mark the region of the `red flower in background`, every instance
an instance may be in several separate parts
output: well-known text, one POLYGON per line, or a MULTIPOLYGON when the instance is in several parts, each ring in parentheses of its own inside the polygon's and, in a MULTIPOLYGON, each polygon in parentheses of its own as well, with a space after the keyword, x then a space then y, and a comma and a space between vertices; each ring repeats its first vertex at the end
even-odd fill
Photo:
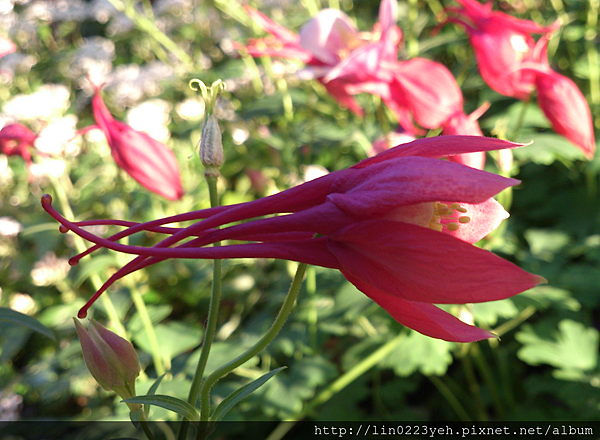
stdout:
MULTIPOLYGON (((92 103, 93 113, 97 126, 104 134, 110 147, 114 159, 118 166, 124 170, 145 188, 170 200, 175 200, 181 198, 184 192, 182 187, 179 167, 174 153, 165 145, 142 132, 135 130, 126 124, 113 118, 100 95, 100 88, 97 86, 92 103)), ((96 125, 85 129, 96 128, 96 125)))
POLYGON ((298 74, 303 79, 317 79, 337 101, 359 115, 364 113, 352 96, 361 93, 367 93, 379 96, 394 113, 401 125, 412 129, 413 120, 424 128, 435 129, 457 112, 462 112, 462 94, 451 73, 441 64, 421 58, 398 62, 398 46, 403 35, 396 24, 397 16, 397 0, 383 0, 380 5, 379 21, 368 36, 359 32, 349 18, 342 12, 332 9, 325 9, 321 11, 301 28, 299 35, 294 34, 252 8, 246 7, 247 13, 266 31, 274 36, 266 38, 250 40, 245 49, 252 56, 275 56, 302 61, 308 66, 298 74))
POLYGON ((545 34, 552 32, 560 27, 559 21, 548 27, 543 27, 532 21, 520 20, 502 12, 492 11, 492 2, 482 4, 475 0, 456 0, 463 8, 448 8, 449 12, 459 15, 448 18, 448 21, 458 23, 464 26, 467 32, 476 57, 481 76, 492 89, 505 96, 509 96, 522 100, 527 99, 534 87, 535 75, 518 70, 522 63, 539 59, 539 50, 531 34, 545 34))
POLYGON ((463 8, 448 8, 450 12, 458 15, 447 20, 464 25, 475 53, 481 75, 489 86, 500 94, 526 100, 535 88, 538 95, 538 104, 558 134, 563 135, 581 149, 589 160, 593 157, 595 150, 595 143, 591 113, 585 98, 573 81, 553 71, 550 67, 547 56, 548 34, 556 30, 561 25, 558 21, 548 27, 543 27, 531 21, 518 19, 501 12, 493 12, 491 2, 484 5, 474 0, 456 0, 463 8), (536 43, 530 34, 544 34, 536 43))
POLYGON ((461 303, 490 301, 508 297, 534 286, 543 280, 484 250, 470 245, 495 229, 508 214, 491 196, 518 181, 435 158, 444 156, 517 146, 508 142, 480 137, 444 136, 417 140, 386 151, 351 168, 335 172, 272 196, 246 203, 193 212, 141 224, 112 220, 71 223, 61 216, 50 206, 51 198, 46 195, 42 201, 44 208, 61 223, 63 231, 70 230, 97 245, 71 260, 73 264, 94 250, 103 247, 139 256, 114 274, 80 312, 83 316, 91 304, 108 286, 127 274, 169 258, 280 258, 337 269, 353 284, 387 310, 399 322, 427 335, 452 341, 472 341, 494 336, 488 332, 469 325, 436 307, 435 303, 461 303), (128 246, 116 242, 120 239, 140 231, 151 231, 171 235, 152 247, 128 246), (126 230, 104 239, 85 231, 81 226, 98 224, 129 226, 126 230), (165 228, 164 223, 205 219, 185 228, 165 228), (275 213, 291 214, 255 220, 220 229, 214 228, 275 213), (228 239, 254 243, 210 247, 206 245, 228 239))
POLYGON ((19 123, 15 123, 4 126, 0 131, 0 152, 8 156, 17 155, 23 157, 28 167, 32 164, 30 148, 34 148, 34 145, 37 135, 27 127, 19 123))

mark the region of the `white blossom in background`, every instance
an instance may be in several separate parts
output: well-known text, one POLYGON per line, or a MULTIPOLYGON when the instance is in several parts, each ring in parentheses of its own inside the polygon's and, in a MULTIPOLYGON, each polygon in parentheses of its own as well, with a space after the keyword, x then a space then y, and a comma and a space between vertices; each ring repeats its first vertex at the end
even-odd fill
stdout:
POLYGON ((5 120, 10 120, 14 122, 29 122, 50 121, 62 117, 64 113, 70 106, 70 91, 66 86, 54 84, 47 84, 40 87, 33 93, 28 95, 22 94, 13 97, 4 103, 2 110, 2 115, 5 120))
POLYGON ((8 163, 8 159, 6 155, 0 153, 0 186, 8 186, 12 181, 13 176, 13 172, 8 163))
POLYGON ((16 73, 23 73, 27 74, 37 62, 36 57, 19 52, 15 52, 0 58, 0 81, 5 84, 10 84, 16 73))
POLYGON ((159 99, 153 99, 144 102, 132 108, 127 112, 126 123, 135 129, 146 133, 158 141, 165 142, 170 138, 170 132, 167 126, 171 119, 169 114, 171 110, 171 105, 166 101, 159 99))
POLYGON ((48 286, 65 279, 70 268, 70 266, 67 259, 63 258, 58 258, 52 251, 46 253, 40 261, 36 262, 30 274, 34 284, 37 286, 48 286))
POLYGON ((236 127, 232 129, 231 129, 230 133, 232 137, 233 142, 237 145, 241 145, 248 139, 249 135, 249 131, 244 128, 236 127))
POLYGON ((189 98, 185 100, 176 104, 175 109, 178 116, 182 119, 188 121, 201 121, 204 117, 205 107, 204 100, 197 98, 189 98))
POLYGON ((323 176, 329 174, 328 170, 322 166, 318 165, 309 165, 304 167, 303 174, 303 178, 304 182, 310 181, 323 176))
POLYGON ((9 304, 11 309, 27 315, 31 315, 37 311, 37 305, 34 300, 30 295, 21 293, 15 293, 11 296, 9 304))
POLYGON ((66 164, 63 160, 58 158, 40 157, 38 161, 34 163, 30 166, 30 172, 35 183, 41 186, 45 186, 51 177, 57 178, 63 175, 66 169, 66 164))
POLYGON ((143 66, 133 64, 121 65, 115 68, 108 81, 105 90, 111 92, 114 103, 123 108, 132 106, 136 104, 146 96, 157 96, 161 91, 160 82, 173 78, 173 68, 159 61, 154 61, 143 66))
POLYGON ((0 217, 0 236, 5 237, 15 237, 23 228, 21 224, 13 218, 4 216, 5 217, 0 217))
POLYGON ((101 37, 94 37, 90 38, 86 38, 78 50, 72 63, 69 68, 69 76, 74 79, 88 76, 94 84, 100 84, 104 83, 112 70, 112 62, 115 57, 115 45, 111 40, 101 37))
POLYGON ((39 152, 54 156, 77 156, 81 150, 81 137, 76 135, 78 118, 74 115, 69 114, 62 118, 53 122, 42 130, 39 134, 34 145, 39 152))

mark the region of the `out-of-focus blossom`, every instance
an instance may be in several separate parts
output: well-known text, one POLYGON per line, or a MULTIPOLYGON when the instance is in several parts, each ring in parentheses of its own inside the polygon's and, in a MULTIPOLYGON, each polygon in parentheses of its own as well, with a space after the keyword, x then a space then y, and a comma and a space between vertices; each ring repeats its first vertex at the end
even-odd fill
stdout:
POLYGON ((349 18, 342 12, 331 9, 322 10, 302 28, 299 36, 274 22, 259 12, 249 7, 245 7, 247 13, 261 28, 270 33, 273 37, 251 40, 244 49, 252 56, 269 56, 296 59, 308 65, 300 74, 301 79, 318 79, 338 102, 357 114, 362 115, 362 110, 351 95, 372 90, 379 90, 378 95, 390 95, 384 90, 391 79, 390 69, 382 68, 384 63, 395 63, 397 59, 397 47, 402 35, 400 30, 395 24, 397 12, 397 0, 383 0, 380 7, 379 20, 369 36, 359 32, 349 18))
POLYGON ((532 73, 518 70, 523 62, 535 61, 539 59, 539 52, 542 48, 543 43, 537 44, 530 34, 546 34, 554 31, 561 26, 558 21, 551 25, 546 27, 541 26, 532 21, 526 20, 520 20, 502 12, 492 11, 492 3, 481 4, 476 0, 456 0, 463 8, 448 8, 449 12, 458 15, 450 17, 448 21, 459 23, 465 27, 474 50, 481 76, 491 88, 502 95, 514 97, 521 100, 525 100, 533 90, 535 77, 532 73))
POLYGON ((385 135, 378 138, 372 143, 372 147, 367 153, 368 156, 371 157, 375 156, 382 152, 399 145, 414 141, 416 136, 405 130, 401 128, 398 130, 400 131, 390 132, 385 135))
POLYGON ((126 123, 136 130, 147 133, 151 137, 162 142, 166 142, 170 137, 170 131, 167 126, 171 120, 170 115, 171 106, 167 101, 159 99, 153 99, 141 103, 128 110, 126 118, 126 123))
POLYGON ((29 149, 34 147, 34 143, 38 137, 30 129, 22 124, 14 123, 3 127, 0 131, 0 152, 8 156, 17 155, 23 157, 23 158, 29 167, 32 163, 31 156, 29 149))
POLYGON ((110 147, 114 159, 118 166, 124 170, 144 187, 170 200, 175 200, 181 198, 184 192, 181 183, 179 168, 175 155, 167 146, 142 132, 135 130, 126 124, 113 118, 101 97, 99 88, 97 88, 92 103, 92 107, 97 126, 102 130, 110 147))
POLYGON ((296 59, 305 63, 307 67, 297 74, 302 79, 317 79, 337 101, 359 115, 364 113, 352 96, 363 92, 379 96, 395 115, 401 125, 412 128, 414 120, 422 127, 430 129, 438 128, 453 115, 462 110, 462 94, 451 73, 441 64, 421 58, 416 58, 402 62, 398 62, 398 46, 403 35, 396 24, 397 16, 397 0, 381 0, 378 21, 370 34, 360 33, 344 13, 331 9, 322 10, 301 28, 299 35, 294 34, 251 8, 245 8, 252 19, 274 36, 250 41, 244 50, 254 56, 273 56, 296 59))
POLYGON ((74 265, 84 256, 102 247, 139 256, 112 276, 80 312, 80 318, 106 288, 123 276, 169 258, 280 258, 337 269, 352 283, 387 310, 399 322, 427 335, 452 341, 471 341, 492 337, 491 333, 466 324, 436 307, 434 303, 461 303, 491 301, 511 296, 534 286, 543 280, 484 250, 471 245, 495 229, 508 214, 492 197, 504 188, 515 185, 518 181, 435 158, 458 154, 518 146, 509 142, 480 137, 443 136, 419 140, 390 149, 351 168, 334 172, 272 196, 247 203, 192 212, 142 224, 116 220, 69 222, 52 209, 50 196, 43 196, 43 208, 61 223, 63 232, 70 230, 96 245, 71 260, 74 265), (153 247, 130 246, 118 243, 120 239, 140 231, 151 231, 171 235, 153 247), (129 226, 129 228, 106 239, 95 236, 80 227, 98 224, 129 226), (174 222, 205 219, 185 228, 167 228, 162 225, 174 222), (228 239, 255 243, 212 247, 206 245, 228 239), (254 220, 229 227, 222 227, 230 223, 269 215, 277 213, 291 214, 254 220))
POLYGON ((62 117, 70 105, 70 91, 66 86, 55 84, 46 84, 38 88, 34 93, 27 95, 16 95, 2 105, 2 113, 5 118, 9 120, 34 123, 39 123, 39 121, 50 121, 62 117))
POLYGON ((5 237, 14 237, 22 230, 22 226, 19 222, 14 219, 10 217, 0 217, 0 236, 5 237))
POLYGON ((11 295, 10 302, 10 308, 21 313, 31 315, 37 311, 37 305, 34 299, 30 295, 21 293, 15 293, 11 295))
POLYGON ((80 78, 87 77, 94 83, 98 84, 106 81, 112 69, 112 62, 115 57, 115 45, 111 40, 100 37, 84 38, 82 45, 77 51, 74 59, 69 68, 69 72, 72 78, 80 78))
POLYGON ((52 252, 47 252, 40 261, 36 262, 31 272, 31 277, 35 286, 48 286, 56 283, 56 282, 64 280, 70 269, 67 258, 59 258, 52 252))
POLYGON ((12 53, 16 50, 16 46, 11 40, 4 37, 0 36, 0 58, 1 58, 8 54, 12 53))
POLYGON ((535 71, 535 81, 538 94, 538 105, 551 123, 555 132, 567 138, 583 152, 588 160, 594 156, 596 146, 591 113, 585 98, 577 86, 572 80, 549 69, 537 68, 524 70, 535 71))
MULTIPOLYGON (((477 120, 489 107, 489 103, 487 103, 468 116, 461 111, 454 115, 443 124, 442 135, 458 135, 483 136, 477 120)), ((471 153, 456 155, 448 159, 455 162, 478 169, 483 169, 485 165, 485 152, 471 153)))
POLYGON ((115 392, 124 399, 135 397, 135 380, 139 376, 141 369, 136 351, 130 342, 103 327, 97 322, 92 320, 87 331, 77 319, 74 319, 76 329, 81 345, 84 361, 89 371, 100 386, 106 390, 115 392))
POLYGON ((79 154, 80 150, 80 144, 76 137, 77 132, 76 127, 78 119, 75 115, 69 114, 62 118, 50 123, 40 132, 35 142, 36 151, 52 156, 75 156, 79 154))

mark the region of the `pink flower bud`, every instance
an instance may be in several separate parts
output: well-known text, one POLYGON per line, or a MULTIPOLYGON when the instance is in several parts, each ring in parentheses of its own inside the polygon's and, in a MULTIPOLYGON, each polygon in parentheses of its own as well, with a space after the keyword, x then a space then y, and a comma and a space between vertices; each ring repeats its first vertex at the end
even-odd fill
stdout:
POLYGON ((78 320, 74 319, 77 333, 81 344, 84 361, 89 371, 102 388, 114 391, 124 399, 135 396, 135 380, 140 372, 140 364, 135 350, 130 342, 103 327, 96 321, 92 320, 88 332, 78 320))
POLYGON ((97 88, 92 104, 93 112, 97 125, 105 135, 116 164, 147 189, 170 200, 175 200, 181 198, 184 192, 182 186, 179 168, 175 155, 167 146, 144 133, 136 130, 124 123, 114 119, 103 101, 97 88))
POLYGON ((31 163, 31 155, 28 148, 32 148, 37 137, 29 128, 19 123, 14 123, 4 126, 0 131, 0 152, 8 156, 15 155, 22 156, 25 161, 29 164, 31 163))

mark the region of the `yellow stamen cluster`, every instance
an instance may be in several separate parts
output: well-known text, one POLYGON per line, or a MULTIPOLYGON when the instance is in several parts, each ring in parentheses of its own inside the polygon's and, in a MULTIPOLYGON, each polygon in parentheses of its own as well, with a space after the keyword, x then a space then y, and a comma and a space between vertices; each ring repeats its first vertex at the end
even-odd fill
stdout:
POLYGON ((429 228, 442 232, 445 225, 448 231, 455 231, 459 228, 459 224, 466 224, 471 220, 469 216, 458 216, 458 223, 454 221, 445 224, 441 223, 442 218, 455 220, 455 212, 461 213, 465 214, 468 210, 456 203, 449 205, 439 202, 435 202, 432 216, 429 224, 429 228))

